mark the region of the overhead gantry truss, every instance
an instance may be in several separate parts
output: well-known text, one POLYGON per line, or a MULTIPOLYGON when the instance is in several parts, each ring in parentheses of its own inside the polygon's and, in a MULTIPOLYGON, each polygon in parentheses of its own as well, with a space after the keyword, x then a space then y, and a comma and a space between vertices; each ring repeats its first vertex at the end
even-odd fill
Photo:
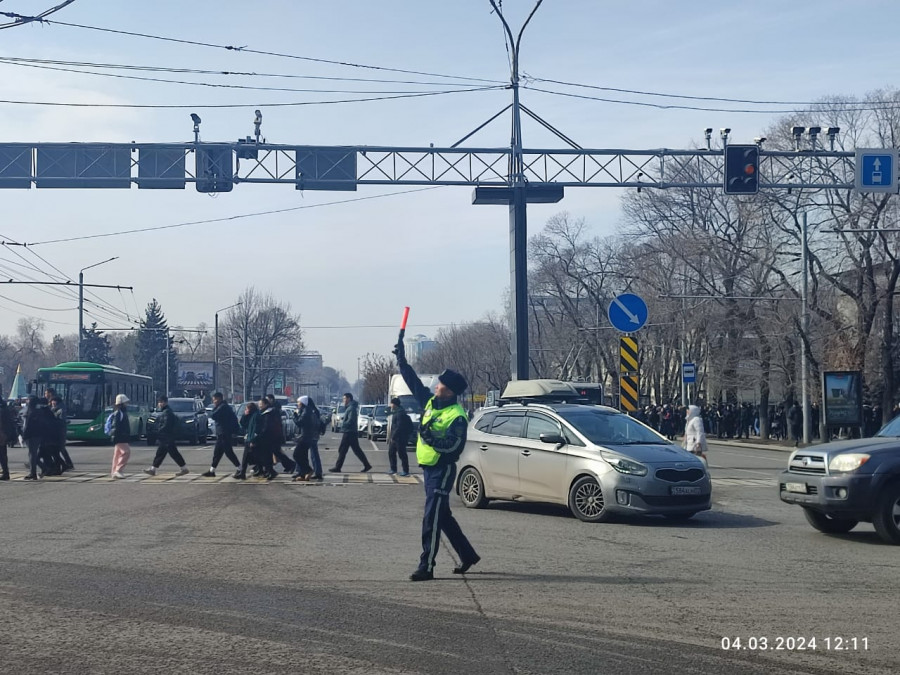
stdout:
MULTIPOLYGON (((282 145, 241 141, 236 143, 0 143, 0 188, 110 188, 183 189, 192 182, 200 192, 228 192, 237 184, 287 184, 301 190, 355 190, 361 185, 510 186, 511 149, 507 148, 464 148, 282 145)), ((524 181, 533 186, 651 188, 722 188, 724 165, 723 150, 524 149, 522 155, 524 181)), ((788 152, 763 150, 760 156, 760 189, 854 189, 855 153, 826 150, 788 152)))

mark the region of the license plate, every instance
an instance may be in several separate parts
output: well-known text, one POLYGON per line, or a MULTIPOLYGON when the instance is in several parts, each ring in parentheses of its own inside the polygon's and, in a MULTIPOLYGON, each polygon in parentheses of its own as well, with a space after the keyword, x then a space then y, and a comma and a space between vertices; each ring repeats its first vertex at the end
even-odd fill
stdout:
POLYGON ((790 492, 806 494, 807 492, 807 485, 804 483, 797 483, 792 482, 784 484, 786 491, 790 492))
POLYGON ((702 494, 702 488, 699 486, 672 486, 670 489, 670 495, 697 495, 702 494))

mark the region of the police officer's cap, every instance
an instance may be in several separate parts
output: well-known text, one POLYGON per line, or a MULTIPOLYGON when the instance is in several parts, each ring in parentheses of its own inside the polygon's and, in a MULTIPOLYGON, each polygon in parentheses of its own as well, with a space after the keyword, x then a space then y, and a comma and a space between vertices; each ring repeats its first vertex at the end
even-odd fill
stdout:
POLYGON ((445 369, 438 377, 439 381, 453 391, 455 395, 460 395, 466 390, 468 385, 462 374, 450 369, 445 369))

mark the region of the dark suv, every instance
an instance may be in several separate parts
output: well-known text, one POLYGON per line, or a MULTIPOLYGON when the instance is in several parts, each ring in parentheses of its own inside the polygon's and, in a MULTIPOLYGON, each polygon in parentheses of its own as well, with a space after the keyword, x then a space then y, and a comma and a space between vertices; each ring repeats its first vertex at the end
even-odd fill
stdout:
POLYGON ((801 506, 808 521, 815 529, 827 533, 844 533, 850 531, 861 521, 872 522, 878 534, 886 542, 900 546, 900 416, 887 424, 872 438, 849 440, 825 445, 820 448, 796 450, 790 457, 788 469, 779 475, 779 493, 782 501, 801 506))

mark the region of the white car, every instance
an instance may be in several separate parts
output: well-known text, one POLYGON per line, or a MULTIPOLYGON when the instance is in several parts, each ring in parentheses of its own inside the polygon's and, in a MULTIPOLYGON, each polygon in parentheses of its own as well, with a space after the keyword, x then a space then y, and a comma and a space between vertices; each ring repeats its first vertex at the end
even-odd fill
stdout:
POLYGON ((358 420, 358 430, 359 434, 365 434, 368 427, 369 420, 373 413, 376 405, 359 405, 358 420))

